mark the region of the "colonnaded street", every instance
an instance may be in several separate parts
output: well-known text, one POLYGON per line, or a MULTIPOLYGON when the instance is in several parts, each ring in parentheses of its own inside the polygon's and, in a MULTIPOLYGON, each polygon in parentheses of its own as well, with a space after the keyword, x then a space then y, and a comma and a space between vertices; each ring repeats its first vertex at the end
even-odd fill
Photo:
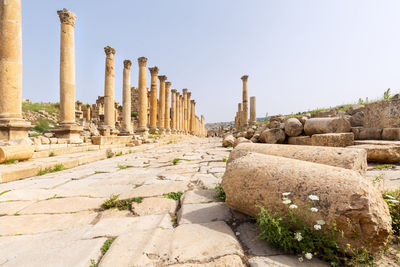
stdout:
MULTIPOLYGON (((215 185, 219 184, 231 149, 221 147, 219 138, 194 138, 141 152, 119 156, 58 172, 0 185, 0 266, 244 266, 249 263, 257 266, 258 263, 268 264, 267 266, 283 266, 280 263, 301 266, 296 256, 288 256, 269 248, 266 242, 258 239, 255 222, 245 215, 230 210, 224 203, 216 198, 215 185), (118 195, 114 202, 122 203, 119 211, 118 208, 105 209, 100 205, 118 195), (102 247, 116 237, 110 249, 103 256, 102 247), (132 200, 132 207, 129 202, 118 202, 118 200, 132 200), (179 192, 185 193, 179 198, 179 192)), ((319 261, 309 261, 304 266, 325 266, 319 261)))

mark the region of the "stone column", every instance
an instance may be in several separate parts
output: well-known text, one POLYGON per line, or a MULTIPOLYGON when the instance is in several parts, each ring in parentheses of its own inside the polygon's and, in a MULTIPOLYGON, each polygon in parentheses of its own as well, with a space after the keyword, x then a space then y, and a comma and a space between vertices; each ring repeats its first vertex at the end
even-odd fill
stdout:
POLYGON ((257 97, 253 96, 251 97, 250 98, 250 124, 251 126, 256 125, 256 98, 257 97))
POLYGON ((184 97, 185 96, 181 95, 180 103, 181 113, 180 111, 181 120, 180 118, 181 124, 181 133, 183 134, 185 133, 184 124, 184 97))
POLYGON ((149 68, 149 70, 151 74, 151 81, 150 102, 150 129, 151 133, 156 133, 158 132, 157 123, 157 112, 158 108, 157 101, 157 79, 159 70, 158 67, 151 67, 153 68, 149 68))
POLYGON ((179 131, 182 135, 183 131, 182 123, 183 119, 183 104, 182 106, 183 96, 181 95, 179 95, 179 103, 178 101, 179 108, 179 112, 178 116, 179 116, 178 120, 179 122, 179 131))
POLYGON ((132 134, 133 133, 132 129, 131 120, 131 89, 130 74, 130 70, 132 63, 130 60, 125 60, 124 62, 123 77, 123 100, 122 121, 122 129, 120 135, 128 136, 132 134))
POLYGON ((105 72, 104 100, 104 123, 100 130, 102 136, 115 135, 119 132, 115 128, 115 105, 114 98, 115 76, 115 63, 114 61, 115 49, 107 45, 104 49, 106 55, 105 72))
POLYGON ((139 70, 139 79, 138 83, 139 93, 139 109, 138 113, 139 121, 137 132, 144 136, 148 135, 147 120, 147 110, 148 106, 147 101, 147 95, 146 74, 146 70, 147 58, 143 57, 139 57, 141 58, 138 58, 139 70))
POLYGON ((170 120, 170 92, 171 82, 166 82, 165 85, 165 122, 164 124, 165 128, 165 132, 166 134, 170 134, 171 133, 170 120))
POLYGON ((195 104, 196 104, 195 100, 191 100, 191 121, 190 119, 191 127, 191 134, 194 135, 195 135, 195 104))
POLYGON ((248 94, 247 85, 248 75, 245 75, 241 77, 241 78, 243 82, 243 96, 242 100, 243 104, 242 121, 242 126, 246 127, 247 125, 248 127, 248 94))
POLYGON ((201 115, 201 126, 200 124, 201 128, 200 126, 201 134, 201 136, 204 137, 205 136, 204 131, 204 124, 205 120, 204 115, 201 115))
POLYGON ((86 117, 85 115, 86 121, 90 121, 91 119, 91 106, 89 105, 87 105, 86 110, 86 115, 85 113, 86 117))
POLYGON ((242 103, 238 103, 238 116, 239 128, 242 127, 243 123, 242 124, 243 118, 243 108, 242 103))
POLYGON ((176 95, 176 112, 177 110, 176 115, 176 129, 178 134, 180 134, 181 129, 180 124, 180 111, 181 113, 180 101, 181 97, 179 92, 177 92, 176 95))
MULTIPOLYGON (((60 126, 54 129, 55 137, 62 138, 73 139, 79 142, 79 134, 83 129, 76 124, 75 99, 75 58, 74 35, 74 28, 76 17, 73 13, 66 9, 57 11, 61 23, 60 60, 60 126)), ((80 107, 80 103, 78 100, 78 112, 80 107)))
POLYGON ((188 129, 187 128, 188 115, 187 104, 187 97, 188 89, 184 88, 186 89, 183 89, 183 129, 185 134, 187 134, 188 129))
POLYGON ((191 92, 188 92, 187 95, 187 103, 186 101, 187 109, 187 114, 188 112, 187 119, 187 134, 190 134, 190 128, 191 112, 191 102, 190 104, 191 98, 191 92))
POLYGON ((164 75, 161 76, 158 76, 158 77, 160 81, 159 102, 158 115, 159 113, 158 122, 158 126, 160 134, 165 133, 165 82, 167 79, 168 78, 164 75))
POLYGON ((175 134, 176 132, 176 89, 172 89, 171 92, 171 128, 172 134, 175 134))

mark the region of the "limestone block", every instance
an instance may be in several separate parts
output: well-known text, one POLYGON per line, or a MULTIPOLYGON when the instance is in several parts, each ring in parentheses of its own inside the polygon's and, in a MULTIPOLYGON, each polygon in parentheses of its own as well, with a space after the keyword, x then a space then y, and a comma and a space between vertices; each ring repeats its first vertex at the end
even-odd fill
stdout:
POLYGON ((364 105, 356 104, 352 105, 347 111, 347 112, 349 115, 353 115, 359 112, 365 111, 363 110, 365 109, 364 105))
POLYGON ((56 138, 49 138, 50 142, 50 144, 57 144, 58 143, 58 139, 56 138))
POLYGON ((259 138, 260 141, 264 143, 272 144, 283 143, 286 137, 284 130, 283 130, 279 128, 276 128, 272 129, 268 129, 262 132, 259 138))
POLYGON ((161 214, 165 213, 174 214, 176 209, 179 203, 175 200, 170 199, 162 197, 156 197, 152 198, 144 198, 141 203, 132 202, 132 209, 134 213, 140 216, 146 215, 157 214, 161 214))
POLYGON ((362 149, 366 150, 367 154, 367 158, 368 162, 390 163, 396 163, 400 162, 400 146, 392 145, 375 145, 366 144, 362 145, 358 145, 349 147, 347 148, 355 148, 362 149))
POLYGON ((354 135, 354 139, 357 140, 381 140, 382 138, 382 128, 370 128, 356 127, 352 127, 351 129, 354 135))
POLYGON ((400 128, 384 128, 382 132, 382 139, 385 140, 400 140, 400 128))
POLYGON ((311 137, 307 136, 298 136, 294 137, 289 137, 288 140, 288 144, 295 145, 311 145, 311 137))
POLYGON ((308 146, 268 144, 241 144, 232 151, 227 162, 228 164, 250 152, 254 152, 269 155, 289 158, 312 162, 322 164, 344 168, 356 171, 362 174, 365 174, 367 167, 367 152, 361 149, 355 149, 331 147, 316 147, 308 146))
POLYGON ((237 137, 235 141, 233 147, 236 147, 238 144, 243 143, 251 143, 251 141, 243 137, 237 137))
POLYGON ((0 163, 11 160, 27 160, 31 158, 32 158, 34 151, 33 146, 25 145, 17 145, 15 146, 1 146, 0 149, 0 163))
POLYGON ((354 134, 352 133, 330 133, 326 134, 315 134, 311 136, 311 145, 314 146, 324 146, 337 147, 341 147, 352 146, 354 143, 354 134))
POLYGON ((228 255, 213 260, 209 262, 205 263, 192 263, 176 264, 170 265, 167 267, 229 267, 243 267, 245 266, 242 261, 240 257, 236 255, 228 255))
POLYGON ((98 145, 117 144, 126 144, 131 142, 132 141, 132 137, 128 136, 94 136, 91 138, 94 145, 98 145))
POLYGON ((339 237, 337 242, 343 246, 349 243, 354 250, 363 246, 371 251, 376 252, 385 246, 391 231, 391 220, 388 208, 380 193, 370 182, 357 172, 341 168, 298 160, 255 153, 250 153, 245 156, 239 158, 229 164, 223 177, 222 186, 225 191, 227 205, 236 210, 254 217, 259 213, 259 205, 275 212, 288 212, 288 206, 282 203, 282 193, 291 192, 289 199, 298 206, 299 210, 307 211, 311 202, 320 211, 316 213, 310 211, 304 218, 305 222, 311 227, 315 225, 317 220, 320 220, 323 213, 324 229, 331 229, 335 221, 339 230, 343 231, 343 238, 339 237), (317 195, 319 200, 315 201, 310 200, 309 195, 317 195))
POLYGON ((338 110, 335 108, 331 108, 331 109, 323 111, 317 112, 319 113, 312 114, 312 118, 320 118, 333 117, 338 116, 338 110))
POLYGON ((359 112, 355 113, 355 114, 351 116, 349 120, 352 127, 358 127, 363 126, 364 118, 364 113, 362 112, 359 112))
POLYGON ((215 196, 216 196, 216 191, 214 190, 193 190, 186 192, 182 197, 182 201, 180 201, 184 204, 194 204, 209 203, 218 201, 215 196))
POLYGON ((376 102, 365 105, 364 113, 365 117, 364 122, 364 127, 371 128, 393 128, 400 127, 400 99, 393 99, 389 100, 380 101, 376 102))
POLYGON ((259 141, 260 134, 254 134, 252 138, 249 140, 254 143, 258 143, 259 141))
POLYGON ((222 142, 222 146, 224 147, 233 146, 235 141, 235 137, 234 139, 233 135, 229 134, 230 135, 226 135, 223 140, 222 142))
POLYGON ((230 210, 225 203, 215 202, 216 203, 193 204, 184 204, 181 208, 178 213, 178 224, 197 223, 207 223, 215 221, 229 221, 232 217, 230 210))
POLYGON ((304 130, 306 135, 310 136, 314 134, 335 133, 339 133, 350 132, 351 130, 351 126, 349 121, 343 118, 339 117, 331 117, 329 118, 312 118, 306 121, 306 122, 304 126, 304 130))
POLYGON ((45 145, 50 144, 50 142, 49 138, 48 138, 44 136, 40 136, 41 142, 41 144, 45 145))
POLYGON ((289 119, 285 121, 285 133, 290 137, 295 137, 300 135, 303 131, 303 124, 296 118, 289 118, 289 119))

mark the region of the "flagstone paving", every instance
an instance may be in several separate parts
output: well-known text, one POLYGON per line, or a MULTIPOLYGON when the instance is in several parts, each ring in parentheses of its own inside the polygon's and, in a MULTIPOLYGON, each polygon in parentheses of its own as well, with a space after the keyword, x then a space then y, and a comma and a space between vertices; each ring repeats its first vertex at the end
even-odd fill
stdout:
POLYGON ((286 255, 269 247, 265 242, 257 238, 258 233, 254 221, 242 214, 231 210, 215 196, 215 186, 220 182, 225 169, 224 158, 228 158, 230 149, 222 148, 220 139, 206 139, 195 138, 159 147, 146 151, 110 158, 59 172, 8 183, 0 185, 0 220, 0 266, 93 266, 97 263, 101 266, 233 266, 327 266, 316 259, 300 263, 295 256, 286 255), (101 209, 101 204, 113 195, 118 195, 118 199, 136 199, 131 205, 127 205, 128 210, 109 209, 105 210, 101 209), (109 238, 116 238, 105 254, 100 250, 109 238), (165 194, 183 192, 179 200, 167 199, 165 194), (173 159, 180 159, 175 165, 173 159))

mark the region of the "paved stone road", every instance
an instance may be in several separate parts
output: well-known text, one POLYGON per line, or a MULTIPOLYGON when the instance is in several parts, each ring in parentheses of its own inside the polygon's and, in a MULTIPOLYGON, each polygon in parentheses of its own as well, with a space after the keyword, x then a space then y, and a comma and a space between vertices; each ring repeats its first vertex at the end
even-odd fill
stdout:
POLYGON ((108 159, 63 171, 0 185, 0 266, 89 266, 94 262, 99 262, 99 266, 256 266, 325 266, 316 260, 299 263, 296 256, 287 256, 270 248, 265 242, 257 239, 257 230, 253 221, 245 215, 230 210, 226 205, 215 198, 215 187, 220 181, 225 169, 225 164, 222 159, 229 156, 229 149, 221 148, 221 139, 201 139, 197 138, 167 145, 147 151, 108 159), (131 210, 122 210, 114 209, 100 210, 100 205, 112 195, 119 195, 119 199, 143 198, 141 203, 133 202, 131 210), (185 192, 178 202, 162 195, 178 191, 185 192), (108 238, 116 238, 109 250, 102 256, 101 248, 108 238), (182 158, 177 164, 173 164, 174 158, 182 158))

